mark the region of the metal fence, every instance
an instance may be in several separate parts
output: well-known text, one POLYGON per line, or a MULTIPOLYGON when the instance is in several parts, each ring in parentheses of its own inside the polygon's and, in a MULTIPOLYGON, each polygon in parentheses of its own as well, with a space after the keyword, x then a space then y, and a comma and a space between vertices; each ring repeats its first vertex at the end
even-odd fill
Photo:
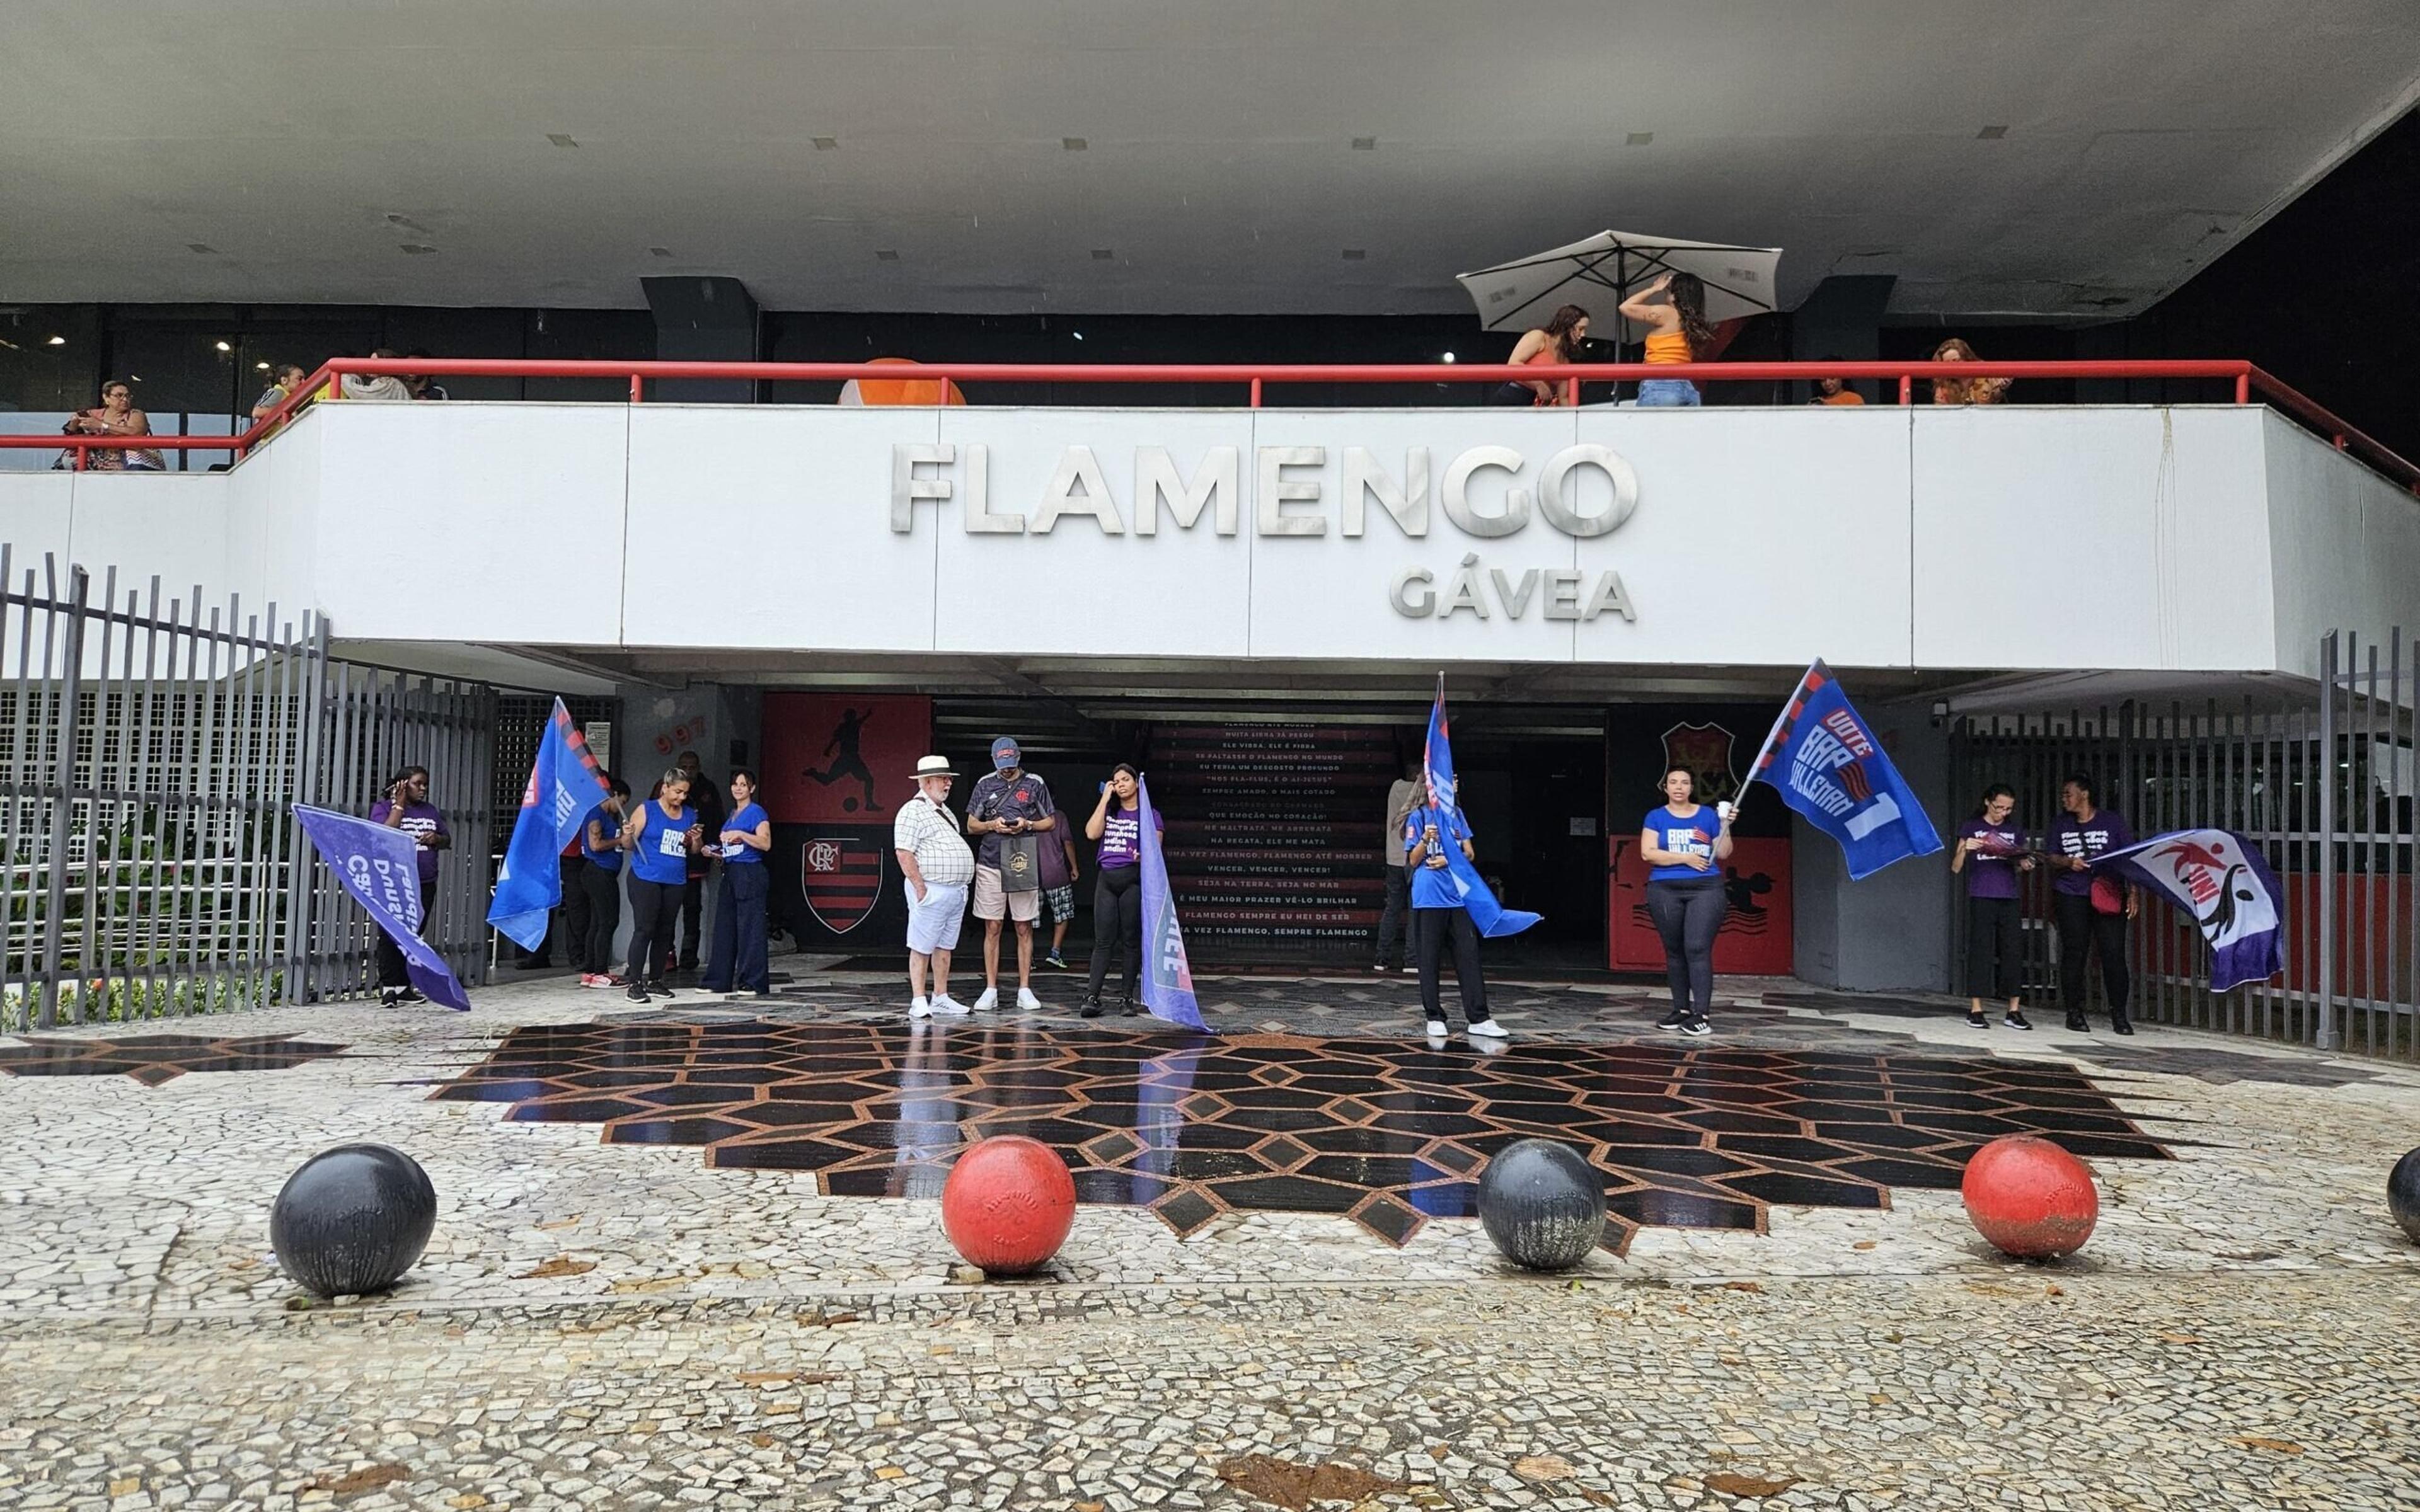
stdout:
POLYGON ((492 688, 345 664, 329 657, 325 622, 246 610, 237 598, 205 609, 200 593, 166 597, 159 580, 121 593, 114 570, 101 582, 49 557, 19 577, 9 548, 0 544, 0 1031, 164 1017, 346 995, 369 984, 374 928, 316 864, 290 813, 296 800, 363 812, 378 786, 406 761, 431 768, 433 795, 460 838, 448 854, 429 936, 471 980, 483 980, 492 688))
MULTIPOLYGON (((2202 825, 2238 830, 2263 847, 2284 892, 2286 969, 2272 980, 2220 994, 2210 990, 2207 951, 2191 918, 2154 903, 2129 932, 2134 1018, 2380 1056, 2420 1059, 2413 1028, 2420 997, 2420 889, 2414 889, 2413 734, 2402 639, 2396 631, 2384 650, 2335 633, 2322 641, 2320 685, 2307 696, 2145 701, 2057 713, 1971 717, 1961 724, 1952 747, 1959 820, 1993 781, 2015 789, 2018 824, 2038 834, 2057 815, 2059 784, 2072 771, 2097 778, 2102 806, 2120 812, 2139 835, 2202 825)), ((2058 1010, 2057 933, 2050 925, 2049 873, 2025 878, 2023 994, 2029 1006, 2058 1010)), ((2101 993, 2096 970, 2086 986, 2097 1009, 2101 993)))

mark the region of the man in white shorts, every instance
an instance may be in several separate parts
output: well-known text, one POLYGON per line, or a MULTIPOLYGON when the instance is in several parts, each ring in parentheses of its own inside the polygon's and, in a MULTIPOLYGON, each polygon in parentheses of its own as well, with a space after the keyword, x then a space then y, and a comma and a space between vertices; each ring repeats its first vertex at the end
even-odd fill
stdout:
POLYGON ((955 814, 945 805, 955 777, 945 756, 928 755, 918 762, 914 774, 918 792, 899 810, 894 821, 894 848, 906 883, 909 912, 908 931, 910 1019, 923 1019, 933 1013, 962 1014, 969 1011, 947 993, 951 953, 957 943, 975 867, 955 814), (933 996, 926 997, 925 975, 928 962, 933 975, 933 996))
POLYGON ((1060 824, 1048 788, 1039 777, 1022 768, 1019 744, 1010 735, 994 740, 990 752, 994 770, 978 780, 969 801, 968 833, 982 837, 973 878, 973 916, 985 921, 985 991, 973 1006, 978 1012, 998 1007, 999 958, 1003 919, 1014 919, 1017 952, 1017 1009, 1033 1011, 1042 1006, 1031 989, 1033 927, 1040 912, 1039 846, 1058 843, 1059 837, 1050 832, 1060 824), (1002 875, 1010 840, 1017 841, 1035 865, 1019 877, 1002 875))

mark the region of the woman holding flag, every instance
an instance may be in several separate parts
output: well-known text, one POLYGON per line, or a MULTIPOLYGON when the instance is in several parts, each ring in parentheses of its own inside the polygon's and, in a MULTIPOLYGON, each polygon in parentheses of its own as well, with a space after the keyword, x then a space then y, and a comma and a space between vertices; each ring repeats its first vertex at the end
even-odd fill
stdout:
MULTIPOLYGON (((1089 989, 1079 1010, 1081 1017, 1095 1018, 1104 1012, 1102 995, 1112 950, 1121 951, 1124 981, 1123 1016, 1137 1016, 1141 1011, 1136 995, 1142 947, 1142 815, 1139 769, 1122 762, 1103 786, 1095 810, 1085 823, 1086 837, 1097 842, 1094 923, 1094 942, 1091 964, 1089 989)), ((1150 815, 1156 830, 1164 832, 1164 821, 1156 810, 1150 815)))
POLYGON ((1733 851, 1729 803, 1711 810, 1695 802, 1695 775, 1689 768, 1675 766, 1666 771, 1662 785, 1667 803, 1645 815, 1640 835, 1641 856, 1651 867, 1646 892, 1650 914, 1666 949, 1672 1006, 1656 1026, 1700 1038, 1713 1032, 1706 1014, 1711 1005, 1713 982, 1712 949, 1729 907, 1721 864, 1733 851))
POLYGON ((629 856, 628 888, 633 918, 627 970, 629 1000, 644 1003, 651 995, 673 996, 664 980, 674 967, 674 930, 688 878, 688 856, 702 843, 702 827, 696 811, 687 806, 691 779, 687 770, 676 766, 664 772, 655 795, 626 821, 619 840, 629 856))
POLYGON ((1424 806, 1412 810, 1402 837, 1410 875, 1413 945, 1429 1039, 1442 1040, 1450 1030, 1441 1001, 1441 966, 1450 938, 1466 1033, 1481 1038, 1505 1039, 1509 1034, 1490 1014, 1479 959, 1478 930, 1454 877, 1453 856, 1458 855, 1466 864, 1476 861, 1470 828, 1453 801, 1452 789, 1440 794, 1432 774, 1424 806))

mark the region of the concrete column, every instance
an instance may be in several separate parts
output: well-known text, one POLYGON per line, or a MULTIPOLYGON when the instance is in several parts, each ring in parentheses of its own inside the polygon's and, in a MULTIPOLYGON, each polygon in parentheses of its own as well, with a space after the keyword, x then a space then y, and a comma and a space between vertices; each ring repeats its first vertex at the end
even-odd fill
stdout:
MULTIPOLYGON (((1820 361, 1827 357, 1847 361, 1870 361, 1879 358, 1878 332, 1895 281, 1895 274, 1837 275, 1824 279, 1792 315, 1792 358, 1798 361, 1820 361)), ((1894 403, 1897 394, 1871 381, 1851 384, 1870 403, 1894 403)), ((1794 402, 1804 403, 1813 398, 1811 384, 1795 384, 1794 402)))
MULTIPOLYGON (((1796 975, 1814 985, 1854 991, 1951 991, 1954 893, 1944 853, 1901 861, 1860 882, 1850 881, 1841 850, 1829 836, 1793 818, 1793 940, 1796 975)), ((1946 839, 1962 816, 1960 796, 1949 792, 1950 764, 1947 731, 1935 725, 1927 702, 1863 708, 1893 761, 1946 839)))

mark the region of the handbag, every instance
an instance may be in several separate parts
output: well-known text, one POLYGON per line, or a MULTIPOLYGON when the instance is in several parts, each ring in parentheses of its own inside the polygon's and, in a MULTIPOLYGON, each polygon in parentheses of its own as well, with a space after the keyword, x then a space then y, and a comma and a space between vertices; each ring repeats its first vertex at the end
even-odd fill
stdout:
POLYGON ((1041 882, 1039 859, 1041 836, 1032 834, 1001 836, 1000 871, 1003 891, 1007 893, 1032 892, 1040 889, 1041 882))
POLYGON ((2118 915, 2124 913, 2125 898, 2123 886, 2114 877, 2097 874, 2091 880, 2089 897, 2093 912, 2102 915, 2118 915))

